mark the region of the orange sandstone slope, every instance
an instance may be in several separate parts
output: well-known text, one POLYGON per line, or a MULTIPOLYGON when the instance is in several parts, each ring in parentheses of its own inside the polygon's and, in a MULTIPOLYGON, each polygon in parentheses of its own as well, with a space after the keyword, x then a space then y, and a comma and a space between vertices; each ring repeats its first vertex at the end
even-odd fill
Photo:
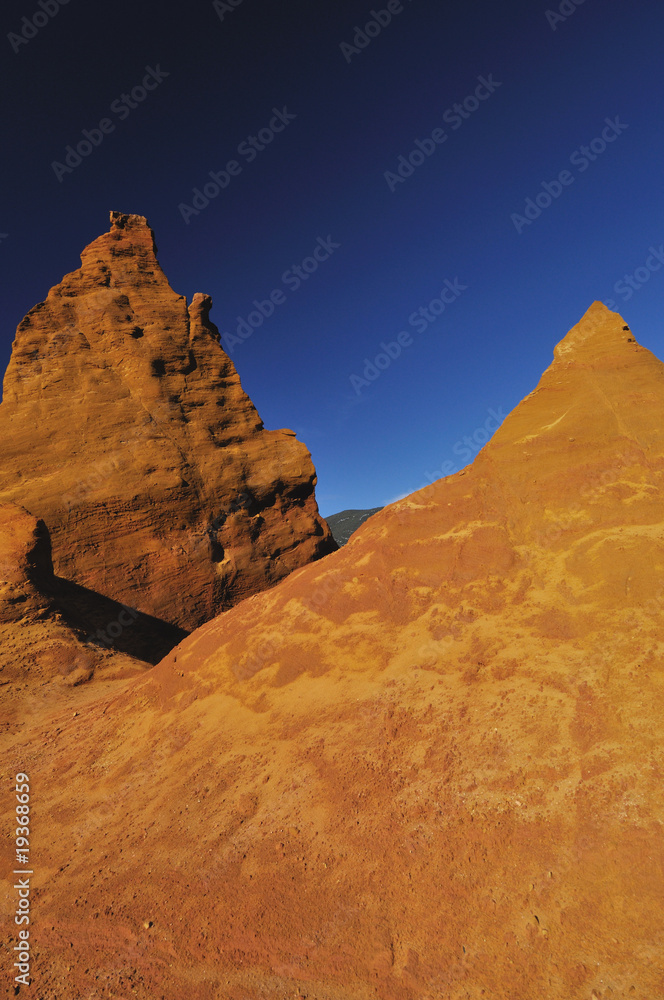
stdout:
POLYGON ((10 767, 31 772, 39 807, 35 830, 39 985, 45 997, 200 998, 204 1000, 367 1000, 535 1000, 653 1000, 664 995, 662 901, 664 894, 663 628, 664 532, 662 526, 664 365, 636 342, 621 318, 597 302, 558 347, 537 388, 514 411, 469 468, 376 514, 337 552, 199 628, 150 672, 97 703, 88 700, 75 719, 69 703, 41 729, 25 732, 7 755, 10 767))
POLYGON ((0 418, 0 500, 20 504, 47 524, 52 537, 54 569, 58 577, 189 630, 246 596, 272 585, 292 570, 336 549, 327 525, 319 515, 314 494, 315 471, 306 447, 289 430, 267 431, 241 384, 233 363, 220 346, 218 329, 209 321, 210 297, 196 293, 190 305, 172 290, 156 258, 155 238, 144 217, 112 212, 110 232, 93 241, 81 254, 82 267, 64 277, 19 325, 4 382, 0 418))

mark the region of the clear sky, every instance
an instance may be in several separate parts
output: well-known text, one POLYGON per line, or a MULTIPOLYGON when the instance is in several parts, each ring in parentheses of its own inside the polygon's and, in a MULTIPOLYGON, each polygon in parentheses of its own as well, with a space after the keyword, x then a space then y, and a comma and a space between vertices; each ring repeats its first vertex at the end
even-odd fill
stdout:
POLYGON ((0 361, 6 367, 16 324, 67 272, 79 266, 82 247, 108 229, 109 210, 145 214, 155 231, 161 265, 177 293, 208 292, 215 300, 212 313, 249 394, 268 428, 291 427, 310 448, 318 472, 321 513, 382 505, 466 464, 500 418, 532 390, 558 342, 596 298, 621 312, 640 342, 664 358, 664 156, 662 51, 664 10, 660 0, 585 0, 445 3, 441 0, 286 0, 189 0, 172 11, 162 3, 6 0, 0 42, 4 116, 0 224, 3 285, 0 361))

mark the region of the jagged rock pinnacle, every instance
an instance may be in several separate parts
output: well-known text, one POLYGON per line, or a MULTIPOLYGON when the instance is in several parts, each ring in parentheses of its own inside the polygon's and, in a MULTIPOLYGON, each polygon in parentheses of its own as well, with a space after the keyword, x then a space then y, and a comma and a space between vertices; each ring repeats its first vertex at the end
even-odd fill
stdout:
POLYGON ((336 547, 325 522, 319 516, 314 493, 315 471, 306 447, 288 430, 266 431, 254 405, 242 389, 235 366, 219 345, 219 332, 209 318, 211 298, 198 292, 190 304, 172 290, 157 260, 154 236, 144 216, 111 212, 111 228, 82 251, 80 268, 66 275, 19 324, 0 404, 0 500, 18 503, 46 522, 51 533, 55 574, 180 626, 190 629, 336 547))

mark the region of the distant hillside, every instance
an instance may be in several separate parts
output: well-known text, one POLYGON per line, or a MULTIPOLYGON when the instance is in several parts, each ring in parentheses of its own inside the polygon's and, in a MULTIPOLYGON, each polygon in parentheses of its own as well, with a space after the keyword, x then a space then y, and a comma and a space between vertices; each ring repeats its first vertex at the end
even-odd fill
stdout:
POLYGON ((372 515, 383 509, 382 506, 368 510, 346 510, 326 518, 328 524, 335 540, 340 547, 346 544, 353 533, 372 515))

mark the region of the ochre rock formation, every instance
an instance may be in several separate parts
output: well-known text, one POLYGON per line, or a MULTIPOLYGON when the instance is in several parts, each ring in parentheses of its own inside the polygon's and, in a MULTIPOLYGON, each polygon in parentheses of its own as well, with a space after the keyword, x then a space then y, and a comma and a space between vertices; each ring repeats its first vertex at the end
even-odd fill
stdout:
POLYGON ((94 675, 105 680, 124 678, 144 671, 160 649, 164 654, 188 633, 136 612, 131 612, 116 603, 56 577, 53 572, 50 536, 46 525, 19 505, 0 503, 0 687, 3 691, 2 719, 18 721, 22 713, 21 692, 28 693, 31 701, 50 696, 51 703, 62 695, 62 685, 69 687, 84 683, 94 675), (113 636, 101 641, 95 633, 110 626, 113 636), (118 619, 127 624, 120 629, 118 619))
MULTIPOLYGON (((0 503, 0 689, 2 693, 2 728, 20 729, 20 721, 25 722, 26 705, 20 698, 21 692, 28 693, 31 700, 40 698, 39 690, 43 683, 57 679, 60 684, 75 685, 91 678, 95 668, 103 667, 109 655, 94 647, 87 649, 82 641, 82 636, 64 620, 53 598, 55 582, 51 560, 50 538, 46 525, 17 504, 0 503)), ((115 664, 116 676, 126 676, 127 660, 120 656, 115 664)))
POLYGON ((0 503, 0 624, 17 622, 29 615, 39 615, 47 608, 48 602, 40 592, 40 587, 48 586, 53 576, 49 535, 45 524, 35 518, 27 511, 18 505, 9 503, 0 503))
POLYGON ((40 795, 35 840, 38 897, 39 987, 44 995, 220 1000, 299 997, 315 1000, 624 1000, 664 997, 661 906, 663 896, 664 530, 662 526, 664 365, 636 342, 621 318, 596 303, 556 349, 553 363, 469 468, 375 514, 337 554, 305 568, 198 629, 151 671, 71 716, 71 704, 49 717, 51 743, 29 727, 3 752, 8 768, 29 771, 40 795))
POLYGON ((219 344, 219 332, 209 320, 210 298, 197 293, 190 305, 172 290, 158 263, 153 234, 144 217, 111 213, 111 230, 83 250, 81 268, 69 274, 20 322, 4 382, 0 419, 0 499, 20 504, 47 523, 52 536, 54 572, 60 577, 188 630, 244 597, 270 586, 293 570, 337 548, 314 500, 315 471, 306 447, 288 430, 266 431, 231 362, 219 344))

